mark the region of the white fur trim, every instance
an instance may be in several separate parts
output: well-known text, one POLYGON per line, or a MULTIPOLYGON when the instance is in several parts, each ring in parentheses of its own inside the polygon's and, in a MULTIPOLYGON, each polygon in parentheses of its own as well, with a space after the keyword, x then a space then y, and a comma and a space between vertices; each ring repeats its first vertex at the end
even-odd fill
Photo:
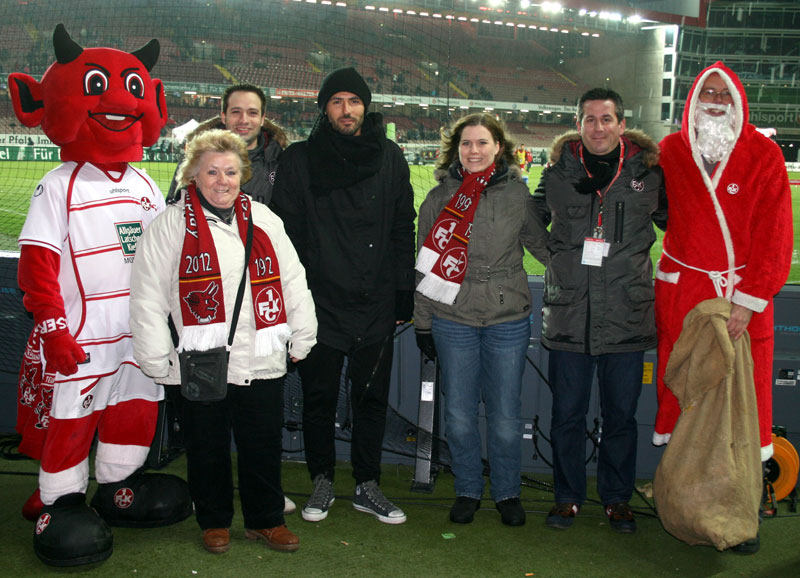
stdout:
POLYGON ((677 284, 680 276, 680 272, 663 272, 660 268, 660 259, 656 265, 656 269, 655 278, 662 281, 672 284, 677 284))
POLYGON ((671 433, 664 434, 660 434, 654 431, 652 439, 652 444, 656 446, 661 446, 666 445, 669 441, 671 437, 671 433))
POLYGON ((39 473, 39 478, 40 498, 45 505, 51 505, 61 496, 71 493, 86 493, 88 485, 89 468, 88 457, 75 466, 59 472, 49 473, 40 468, 39 473))
POLYGON ((432 274, 426 274, 415 289, 425 296, 431 299, 451 306, 455 301, 460 289, 460 285, 443 279, 432 274))
POLYGON ((417 271, 426 274, 430 271, 437 261, 440 255, 440 254, 429 248, 422 246, 419 251, 415 267, 417 271))
POLYGON ((760 448, 761 456, 761 461, 764 462, 768 460, 773 456, 774 452, 773 444, 771 442, 768 446, 764 446, 760 448))
POLYGON ((259 357, 268 356, 276 352, 286 351, 286 344, 291 336, 291 331, 288 324, 285 323, 261 329, 256 332, 255 351, 255 355, 259 357))
POLYGON ((133 474, 146 460, 149 450, 147 446, 111 444, 98 441, 95 463, 95 475, 98 483, 111 483, 123 480, 133 474))
POLYGON ((768 303, 767 301, 747 294, 737 289, 734 293, 731 301, 735 304, 740 305, 755 312, 760 313, 764 311, 768 303))
POLYGON ((180 336, 179 344, 177 350, 179 353, 185 350, 192 351, 204 351, 225 345, 226 343, 226 323, 215 323, 210 325, 184 326, 180 336))

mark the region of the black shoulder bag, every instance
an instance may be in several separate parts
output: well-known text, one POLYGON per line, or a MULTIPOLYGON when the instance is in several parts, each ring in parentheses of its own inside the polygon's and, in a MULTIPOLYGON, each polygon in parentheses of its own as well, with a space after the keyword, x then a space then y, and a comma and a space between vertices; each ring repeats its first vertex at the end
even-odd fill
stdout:
POLYGON ((252 213, 249 218, 245 250, 244 267, 233 313, 227 346, 222 346, 203 351, 184 351, 179 353, 181 380, 181 393, 183 397, 191 401, 204 402, 219 401, 225 398, 227 394, 227 380, 229 353, 232 345, 242 303, 253 237, 252 213))

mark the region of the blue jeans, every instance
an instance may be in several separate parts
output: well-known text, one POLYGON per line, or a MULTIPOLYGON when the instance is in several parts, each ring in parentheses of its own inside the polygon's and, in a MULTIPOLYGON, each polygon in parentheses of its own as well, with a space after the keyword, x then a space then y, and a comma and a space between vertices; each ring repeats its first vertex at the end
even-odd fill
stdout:
POLYGON ((481 457, 481 438, 478 421, 479 403, 484 402, 487 424, 487 451, 490 468, 491 495, 495 502, 520 496, 521 450, 521 385, 530 333, 529 318, 483 327, 473 327, 433 317, 432 332, 439 360, 445 401, 446 437, 450 453, 455 482, 456 495, 480 499, 484 488, 483 469, 481 457))
POLYGON ((597 368, 601 408, 602 430, 597 469, 597 488, 600 499, 605 505, 630 501, 635 481, 637 442, 637 425, 635 414, 642 386, 644 352, 618 353, 597 355, 551 350, 549 357, 549 380, 553 398, 551 432, 556 503, 571 502, 582 504, 586 498, 586 421, 594 372, 597 368))

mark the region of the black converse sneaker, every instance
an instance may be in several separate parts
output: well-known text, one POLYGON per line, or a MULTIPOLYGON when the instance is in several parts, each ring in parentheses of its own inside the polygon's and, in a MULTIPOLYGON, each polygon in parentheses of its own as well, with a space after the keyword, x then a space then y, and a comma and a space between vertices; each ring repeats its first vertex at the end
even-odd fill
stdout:
POLYGON ((307 521, 317 522, 326 518, 331 505, 335 500, 333 490, 332 481, 328 479, 322 474, 318 474, 313 481, 314 487, 309 500, 302 511, 302 518, 307 521))
POLYGON ((353 497, 353 507, 360 511, 374 515, 380 521, 389 524, 401 524, 405 522, 407 518, 404 512, 399 508, 393 504, 386 498, 375 480, 371 480, 357 485, 353 497))

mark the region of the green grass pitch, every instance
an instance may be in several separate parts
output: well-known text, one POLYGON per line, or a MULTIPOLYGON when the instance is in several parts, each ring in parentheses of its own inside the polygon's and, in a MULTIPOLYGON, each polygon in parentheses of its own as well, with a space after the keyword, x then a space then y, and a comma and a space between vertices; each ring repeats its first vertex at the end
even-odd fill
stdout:
MULTIPOLYGON (((9 251, 17 250, 16 240, 25 218, 31 195, 42 175, 59 164, 55 162, 25 161, 8 161, 1 164, 2 170, 0 178, 0 250, 9 251)), ((791 271, 788 282, 793 284, 800 283, 800 186, 792 186, 793 212, 795 239, 791 271)), ((419 207, 429 190, 436 184, 433 173, 433 165, 410 166, 412 184, 415 196, 415 208, 419 207)), ((156 182, 164 193, 168 190, 175 167, 172 163, 141 162, 133 165, 143 168, 156 182)), ((527 272, 533 275, 543 275, 544 267, 526 252, 524 264, 527 272)), ((528 186, 533 192, 542 172, 542 166, 533 166, 529 174, 525 173, 528 178, 528 186)), ((655 263, 660 254, 663 235, 661 231, 657 230, 657 240, 650 252, 655 263)), ((789 173, 790 179, 800 179, 800 173, 789 173)))

